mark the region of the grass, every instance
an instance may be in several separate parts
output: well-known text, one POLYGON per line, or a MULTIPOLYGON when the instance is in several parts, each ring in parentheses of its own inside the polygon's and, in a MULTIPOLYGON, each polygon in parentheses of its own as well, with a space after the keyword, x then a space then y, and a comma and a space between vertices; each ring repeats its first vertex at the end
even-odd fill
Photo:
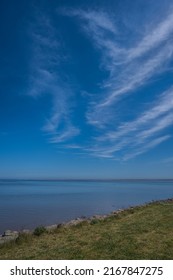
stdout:
POLYGON ((34 235, 39 236, 46 232, 46 228, 43 226, 42 226, 35 228, 35 229, 33 233, 34 235))
POLYGON ((115 215, 109 216, 103 220, 85 221, 77 225, 68 227, 61 227, 49 232, 42 230, 41 235, 20 234, 16 241, 6 243, 0 246, 0 259, 75 259, 157 259, 173 259, 173 199, 167 201, 155 202, 142 206, 126 210, 115 215))

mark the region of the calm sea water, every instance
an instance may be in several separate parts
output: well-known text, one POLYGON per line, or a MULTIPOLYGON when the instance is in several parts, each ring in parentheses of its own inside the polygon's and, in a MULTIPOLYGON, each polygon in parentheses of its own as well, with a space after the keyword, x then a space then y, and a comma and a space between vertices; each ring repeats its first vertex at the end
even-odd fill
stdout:
POLYGON ((117 209, 137 205, 154 200, 164 199, 173 197, 173 181, 120 181, 108 182, 74 181, 26 181, 18 180, 14 181, 0 180, 0 235, 7 229, 17 230, 28 229, 32 229, 37 226, 42 225, 50 225, 55 223, 59 223, 83 216, 87 216, 88 217, 97 214, 105 214, 117 209))

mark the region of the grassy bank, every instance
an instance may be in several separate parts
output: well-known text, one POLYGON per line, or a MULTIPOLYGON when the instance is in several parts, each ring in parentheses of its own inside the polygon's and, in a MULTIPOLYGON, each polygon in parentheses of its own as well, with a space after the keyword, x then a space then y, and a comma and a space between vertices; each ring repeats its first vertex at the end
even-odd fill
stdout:
POLYGON ((40 236, 25 234, 21 234, 17 240, 0 246, 0 259, 173 259, 173 200, 169 200, 165 201, 155 202, 139 207, 131 208, 117 214, 109 216, 103 220, 96 219, 91 221, 84 221, 77 225, 66 227, 62 226, 50 232, 43 232, 40 236))

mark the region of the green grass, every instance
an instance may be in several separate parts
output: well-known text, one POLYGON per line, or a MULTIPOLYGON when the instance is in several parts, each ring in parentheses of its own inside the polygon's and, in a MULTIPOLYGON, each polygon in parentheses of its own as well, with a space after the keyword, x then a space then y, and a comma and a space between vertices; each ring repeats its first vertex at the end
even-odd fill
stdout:
POLYGON ((25 234, 21 234, 17 240, 0 246, 0 259, 75 259, 159 259, 173 259, 173 200, 156 202, 147 205, 126 210, 116 215, 109 216, 103 220, 95 220, 91 222, 85 221, 75 226, 57 228, 56 230, 49 232, 42 232, 40 236, 25 234))

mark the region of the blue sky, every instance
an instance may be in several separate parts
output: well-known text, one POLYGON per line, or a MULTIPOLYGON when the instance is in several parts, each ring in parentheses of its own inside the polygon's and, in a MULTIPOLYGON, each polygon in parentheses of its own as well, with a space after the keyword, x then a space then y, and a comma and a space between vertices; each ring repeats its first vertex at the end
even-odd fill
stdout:
POLYGON ((0 178, 173 178, 173 168, 173 4, 171 0, 159 1, 150 0, 82 1, 30 1, 1 1, 0 34, 1 41, 0 48, 1 65, 0 70, 0 178))

